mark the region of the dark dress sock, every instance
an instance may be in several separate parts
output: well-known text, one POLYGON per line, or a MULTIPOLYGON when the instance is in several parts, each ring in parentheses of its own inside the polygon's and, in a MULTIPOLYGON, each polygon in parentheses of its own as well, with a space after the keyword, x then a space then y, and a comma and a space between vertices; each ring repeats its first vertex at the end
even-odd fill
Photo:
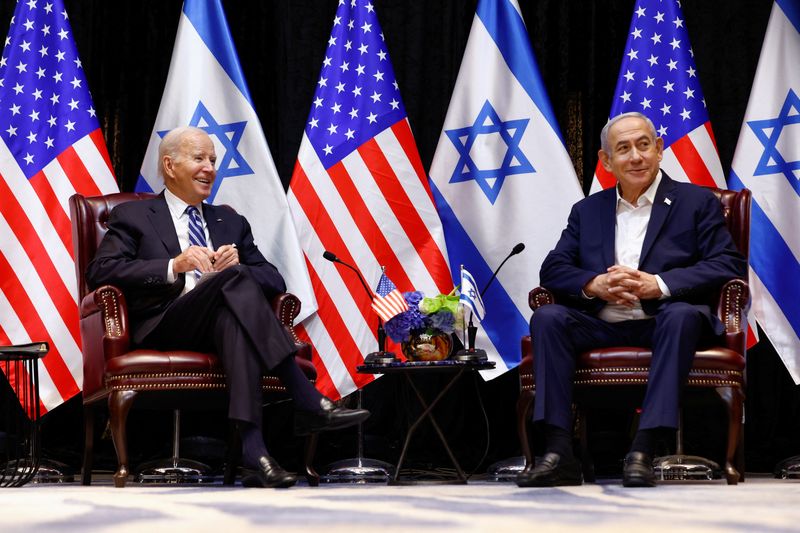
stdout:
POLYGON ((630 449, 632 452, 637 451, 642 452, 653 457, 658 442, 667 442, 670 446, 674 442, 676 429, 667 427, 658 427, 654 428, 641 429, 637 431, 630 449))
POLYGON ((573 458, 572 433, 558 426, 546 424, 544 430, 545 436, 546 452, 551 453, 555 453, 566 459, 573 458))
POLYGON ((284 359, 277 365, 273 368, 273 372, 277 375, 286 388, 295 404, 295 408, 303 411, 316 412, 321 410, 320 403, 323 396, 311 383, 302 371, 296 361, 294 357, 290 356, 284 359))
POLYGON ((268 452, 264 442, 261 428, 249 422, 240 422, 238 426, 242 443, 242 463, 245 468, 256 468, 258 464, 258 459, 263 456, 268 456, 268 452))

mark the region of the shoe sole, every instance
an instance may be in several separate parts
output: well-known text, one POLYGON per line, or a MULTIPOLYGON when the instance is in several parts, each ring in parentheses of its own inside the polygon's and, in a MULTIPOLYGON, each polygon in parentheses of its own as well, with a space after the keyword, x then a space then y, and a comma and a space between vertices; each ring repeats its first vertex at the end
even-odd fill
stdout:
POLYGON ((651 479, 640 477, 632 477, 627 479, 623 479, 623 486, 629 488, 650 488, 656 486, 656 481, 651 479))
POLYGON ((554 487, 569 486, 581 486, 584 482, 581 480, 567 480, 569 481, 557 482, 549 482, 545 483, 533 482, 517 482, 518 487, 527 488, 531 487, 542 488, 554 487))
POLYGON ((262 482, 258 474, 252 473, 254 474, 243 474, 241 482, 243 487, 252 488, 289 488, 295 485, 298 480, 294 477, 282 479, 266 485, 262 482))
POLYGON ((297 436, 306 436, 315 433, 342 429, 356 425, 363 422, 369 417, 369 412, 363 416, 358 418, 355 418, 335 424, 331 424, 311 427, 311 428, 302 429, 294 428, 294 434, 297 436))

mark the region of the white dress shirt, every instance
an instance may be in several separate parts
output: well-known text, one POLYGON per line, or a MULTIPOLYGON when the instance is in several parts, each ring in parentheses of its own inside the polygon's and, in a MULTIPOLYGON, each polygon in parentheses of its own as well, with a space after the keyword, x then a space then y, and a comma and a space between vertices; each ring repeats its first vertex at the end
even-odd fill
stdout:
MULTIPOLYGON (((617 201, 616 208, 615 247, 615 264, 626 266, 631 268, 638 269, 644 240, 651 215, 656 192, 662 178, 662 174, 660 170, 655 179, 648 189, 632 204, 621 197, 619 187, 616 188, 617 201)), ((608 322, 616 322, 649 318, 642 308, 641 304, 638 300, 633 307, 610 303, 604 306, 599 313, 598 317, 608 322)), ((655 277, 664 298, 670 295, 669 289, 657 273, 655 277)))
MULTIPOLYGON (((189 205, 172 193, 166 188, 164 192, 166 202, 177 234, 179 246, 182 252, 190 246, 188 225, 190 216, 186 213, 186 209, 189 205)), ((197 207, 202 224, 208 249, 214 250, 210 237, 207 225, 203 217, 202 205, 198 203, 197 207)), ((197 280, 195 276, 191 272, 187 272, 185 278, 185 285, 181 295, 185 294, 196 286, 197 280)), ((173 271, 173 257, 168 264, 167 281, 171 283, 175 282, 177 278, 173 271)))

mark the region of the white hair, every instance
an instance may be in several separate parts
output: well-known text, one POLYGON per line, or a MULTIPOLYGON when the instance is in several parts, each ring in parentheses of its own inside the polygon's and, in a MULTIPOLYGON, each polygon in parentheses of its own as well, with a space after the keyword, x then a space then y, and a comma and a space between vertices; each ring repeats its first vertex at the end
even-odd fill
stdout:
POLYGON ((638 118, 643 120, 647 125, 651 133, 654 141, 657 137, 656 130, 652 121, 644 114, 637 112, 626 112, 609 119, 609 120, 603 128, 600 135, 601 144, 601 148, 606 154, 611 155, 610 148, 608 144, 608 136, 611 127, 619 121, 628 118, 638 118))

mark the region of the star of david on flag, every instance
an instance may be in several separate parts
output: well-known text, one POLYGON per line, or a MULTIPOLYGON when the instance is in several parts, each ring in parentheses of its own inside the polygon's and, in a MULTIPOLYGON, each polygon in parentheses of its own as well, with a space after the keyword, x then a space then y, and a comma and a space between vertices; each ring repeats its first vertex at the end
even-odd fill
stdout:
MULTIPOLYGON (((787 96, 777 117, 770 119, 748 121, 748 125, 764 147, 764 151, 753 174, 757 176, 769 175, 777 173, 783 174, 798 194, 800 194, 800 175, 795 171, 800 170, 800 160, 787 161, 777 147, 785 128, 800 125, 800 99, 793 89, 789 89, 787 96)), ((791 137, 791 133, 787 132, 787 137, 791 137)))
POLYGON ((538 271, 545 256, 555 245, 572 205, 583 196, 574 168, 565 148, 539 72, 517 0, 479 0, 476 12, 449 107, 429 173, 432 193, 441 217, 453 279, 461 279, 460 265, 469 265, 473 290, 462 291, 463 301, 478 303, 477 282, 486 283, 501 260, 519 243, 526 243, 525 252, 508 262, 482 298, 485 310, 476 304, 473 312, 482 317, 475 341, 496 364, 495 370, 481 372, 485 378, 491 379, 518 365, 520 358, 519 339, 528 333, 530 312, 527 293, 538 284, 538 271))
POLYGON ((731 189, 749 188, 752 192, 749 284, 752 298, 751 313, 767 336, 796 384, 800 384, 800 257, 800 119, 800 72, 797 59, 800 55, 800 0, 777 0, 773 6, 748 104, 737 145, 728 182, 731 189))
POLYGON ((449 183, 455 183, 472 180, 476 181, 493 205, 507 176, 530 173, 536 171, 518 145, 530 120, 526 118, 503 121, 492 106, 487 100, 471 126, 449 130, 445 132, 456 148, 461 156, 455 168, 449 183), (486 168, 478 163, 487 163, 479 159, 481 155, 497 152, 491 145, 492 141, 484 138, 489 136, 498 137, 506 144, 505 154, 501 148, 502 160, 486 168))
MULTIPOLYGON (((217 156, 217 176, 207 203, 230 205, 250 223, 256 243, 266 259, 276 266, 286 281, 287 289, 303 302, 299 321, 316 311, 316 301, 290 213, 287 200, 247 87, 220 0, 186 0, 183 5, 169 72, 160 107, 143 162, 136 191, 159 192, 165 187, 159 174, 158 145, 163 136, 175 127, 189 125, 199 127, 208 133, 214 143, 217 156)), ((225 243, 212 243, 216 248, 225 243)))
MULTIPOLYGON (((637 0, 635 5, 622 63, 609 117, 632 111, 643 113, 654 122, 658 136, 664 140, 664 151, 661 167, 672 179, 715 187, 725 187, 725 181, 697 71, 682 11, 678 0, 637 0)), ((591 188, 591 193, 614 186, 617 180, 598 162, 591 188)))
MULTIPOLYGON (((37 363, 40 387, 41 414, 51 410, 81 391, 83 384, 83 368, 75 271, 68 200, 75 193, 91 196, 117 192, 118 188, 66 11, 61 0, 17 2, 0 62, 0 226, 0 345, 49 342, 50 352, 37 363)), ((17 375, 9 374, 7 378, 13 389, 17 390, 17 375)), ((25 402, 26 391, 22 389, 19 397, 25 402)), ((26 375, 19 385, 27 386, 26 375)))
POLYGON ((479 290, 473 276, 467 270, 461 267, 461 278, 459 302, 469 309, 472 312, 479 322, 483 320, 486 313, 486 309, 479 290))

